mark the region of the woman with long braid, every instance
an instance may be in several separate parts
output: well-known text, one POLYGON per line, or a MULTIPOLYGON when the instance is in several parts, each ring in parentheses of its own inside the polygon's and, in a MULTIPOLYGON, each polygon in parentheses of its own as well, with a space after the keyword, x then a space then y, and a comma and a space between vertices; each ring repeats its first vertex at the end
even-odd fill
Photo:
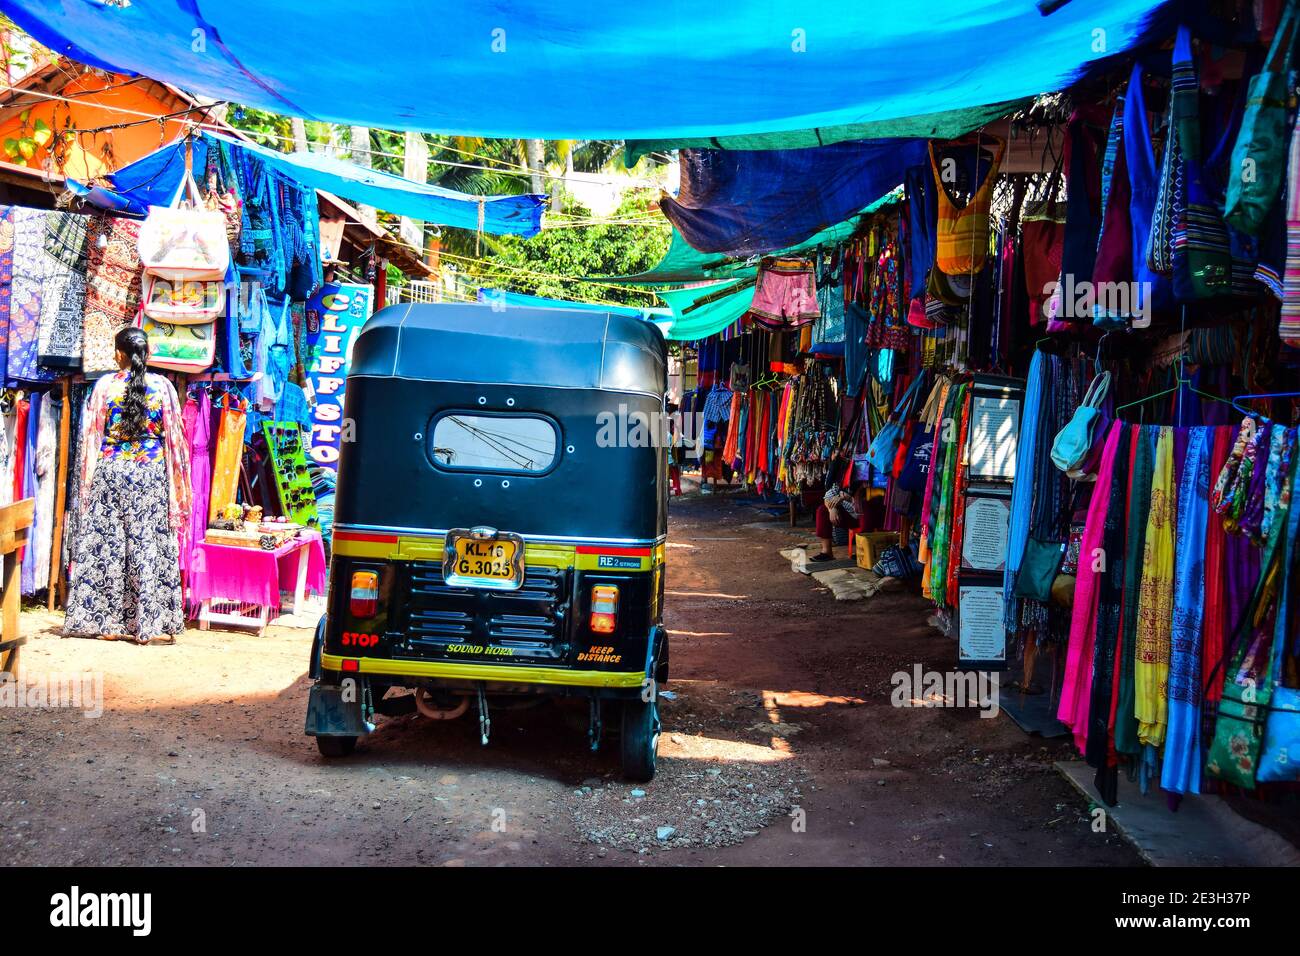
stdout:
POLYGON ((189 508, 188 460, 177 394, 165 377, 147 371, 148 341, 144 332, 128 326, 117 333, 114 342, 119 371, 97 380, 84 417, 81 466, 80 516, 74 545, 64 635, 130 640, 143 644, 171 644, 184 627, 178 548, 187 545, 189 508))

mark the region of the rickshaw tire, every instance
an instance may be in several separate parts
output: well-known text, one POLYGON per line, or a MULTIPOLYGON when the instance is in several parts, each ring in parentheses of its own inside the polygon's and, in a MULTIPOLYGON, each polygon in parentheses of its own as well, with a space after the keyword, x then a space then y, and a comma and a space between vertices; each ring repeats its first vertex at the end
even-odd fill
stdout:
POLYGON ((358 738, 354 736, 316 736, 315 738, 320 755, 327 758, 339 758, 348 756, 354 751, 358 738))
POLYGON ((621 720, 621 759, 623 776, 631 782, 648 782, 655 777, 660 723, 656 701, 627 700, 623 702, 621 720))

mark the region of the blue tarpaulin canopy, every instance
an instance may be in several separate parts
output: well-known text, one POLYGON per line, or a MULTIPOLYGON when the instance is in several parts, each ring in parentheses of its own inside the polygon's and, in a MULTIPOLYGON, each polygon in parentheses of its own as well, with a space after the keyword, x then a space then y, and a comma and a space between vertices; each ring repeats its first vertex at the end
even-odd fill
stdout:
MULTIPOLYGON (((427 222, 499 234, 535 235, 539 231, 546 197, 538 195, 508 196, 477 196, 416 182, 318 154, 304 153, 284 154, 244 141, 207 132, 193 140, 192 168, 201 171, 206 163, 208 137, 226 142, 239 149, 247 150, 287 177, 311 189, 319 189, 359 203, 427 222)), ((182 185, 185 163, 183 140, 164 147, 106 177, 105 184, 83 184, 69 179, 69 187, 104 209, 141 215, 147 212, 149 205, 171 205, 182 185)))
POLYGON ((307 118, 381 127, 497 137, 679 139, 833 128, 992 104, 1063 88, 1084 64, 1127 50, 1142 34, 1144 16, 1160 5, 1154 0, 1075 0, 1044 17, 1033 0, 917 0, 879 5, 853 0, 733 0, 703 8, 698 0, 622 3, 564 0, 434 3, 423 0, 314 0, 310 3, 270 3, 260 0, 136 0, 129 4, 75 0, 0 0, 0 10, 52 51, 102 68, 138 73, 211 97, 307 118))
POLYGON ((926 162, 926 141, 917 139, 894 139, 877 141, 849 142, 809 149, 757 151, 683 150, 681 156, 681 188, 678 198, 664 197, 660 208, 691 246, 700 251, 738 256, 766 252, 795 245, 833 224, 839 223, 902 183, 908 169, 926 162))

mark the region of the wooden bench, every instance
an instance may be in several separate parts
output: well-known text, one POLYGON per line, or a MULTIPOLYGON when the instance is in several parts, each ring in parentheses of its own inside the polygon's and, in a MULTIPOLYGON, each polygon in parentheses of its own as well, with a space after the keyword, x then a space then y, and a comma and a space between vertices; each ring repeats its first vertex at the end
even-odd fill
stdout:
POLYGON ((35 498, 27 498, 11 505, 0 507, 0 554, 4 567, 0 575, 0 666, 0 670, 17 675, 20 648, 27 640, 19 632, 21 589, 19 550, 27 544, 34 513, 35 498))

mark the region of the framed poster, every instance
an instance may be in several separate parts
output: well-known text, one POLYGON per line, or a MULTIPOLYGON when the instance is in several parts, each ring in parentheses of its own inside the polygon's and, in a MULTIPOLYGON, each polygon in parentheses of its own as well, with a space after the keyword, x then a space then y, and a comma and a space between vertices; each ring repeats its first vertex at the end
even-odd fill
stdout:
POLYGON ((963 571, 980 572, 999 575, 1004 571, 1009 538, 1010 494, 1004 491, 969 491, 966 496, 964 526, 962 542, 961 567, 963 571))
POLYGON ((1014 481, 1021 405, 1020 398, 1007 395, 983 393, 977 388, 972 397, 968 439, 969 481, 1014 481))
POLYGON ((970 669, 1002 670, 1006 663, 1006 632, 1004 623, 1003 585, 999 582, 995 584, 959 584, 959 666, 970 669))

